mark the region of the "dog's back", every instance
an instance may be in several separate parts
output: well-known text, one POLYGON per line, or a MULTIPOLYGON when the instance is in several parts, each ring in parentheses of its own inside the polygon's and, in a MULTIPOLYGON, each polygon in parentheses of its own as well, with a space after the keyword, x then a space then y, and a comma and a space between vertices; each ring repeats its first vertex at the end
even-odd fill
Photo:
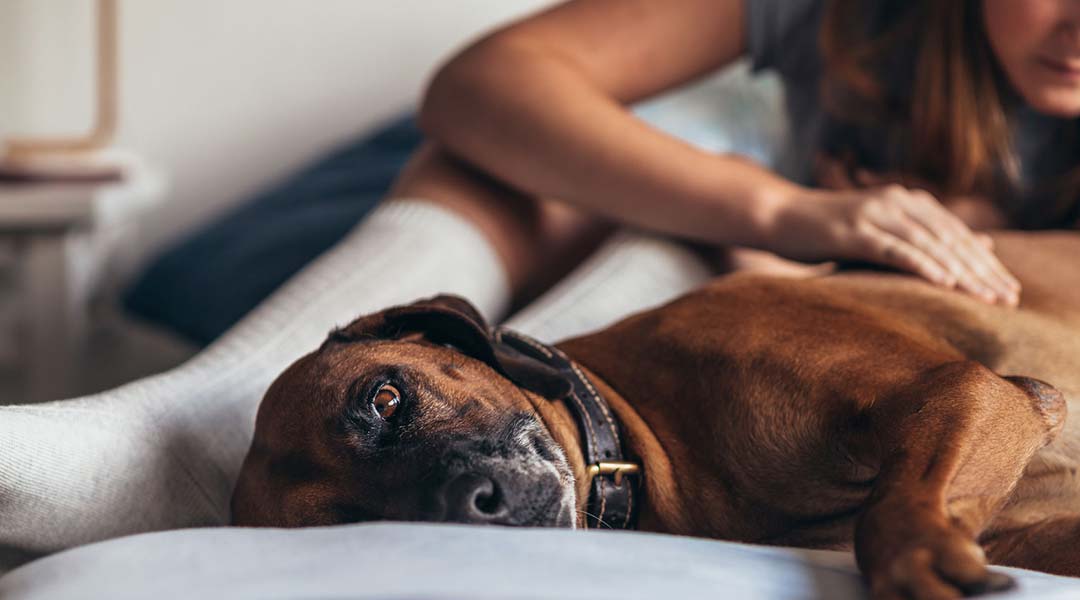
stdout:
POLYGON ((1003 374, 1020 373, 1049 381, 1071 397, 1080 398, 1080 301, 1080 234, 1068 232, 1024 233, 1012 232, 995 235, 996 250, 1002 261, 1023 284, 1020 308, 989 305, 965 295, 930 286, 915 278, 864 272, 842 273, 820 282, 865 304, 887 309, 947 340, 968 356, 1003 374))
POLYGON ((1059 436, 1035 456, 1014 492, 1012 501, 995 521, 990 531, 1014 530, 1053 517, 1080 516, 1080 334, 1080 232, 1007 232, 994 235, 996 254, 1022 284, 1021 305, 1017 308, 990 305, 960 293, 942 290, 911 277, 887 274, 860 272, 843 273, 807 283, 826 286, 869 306, 884 308, 925 329, 930 334, 944 339, 970 358, 982 363, 1001 375, 1023 375, 1049 382, 1066 396, 1071 414, 1059 436))
MULTIPOLYGON (((567 352, 629 392, 636 407, 660 421, 679 418, 670 414, 666 390, 687 384, 676 376, 686 370, 666 365, 699 364, 697 387, 708 386, 707 395, 722 399, 764 377, 773 379, 763 388, 777 391, 767 401, 777 406, 783 397, 795 398, 785 410, 798 411, 800 390, 818 386, 854 395, 868 393, 886 379, 902 381, 930 354, 972 359, 1001 375, 1020 375, 1043 380, 1062 390, 1075 414, 1080 414, 1080 268, 1075 261, 1080 255, 1080 234, 1064 232, 998 234, 995 238, 997 254, 1024 286, 1020 308, 990 305, 959 292, 943 289, 908 275, 867 271, 842 272, 831 276, 799 280, 747 274, 725 277, 664 307, 636 315, 608 329, 559 344, 567 352), (612 346, 623 349, 616 358, 604 350, 612 346)), ((1080 418, 1068 419, 1061 435, 1035 457, 1007 507, 990 530, 1008 529, 1061 514, 1080 516, 1080 418)), ((795 471, 815 469, 821 453, 810 447, 791 452, 795 471)), ((759 423, 755 435, 768 436, 769 423, 759 423)), ((792 436, 781 431, 776 443, 790 443, 792 436)))

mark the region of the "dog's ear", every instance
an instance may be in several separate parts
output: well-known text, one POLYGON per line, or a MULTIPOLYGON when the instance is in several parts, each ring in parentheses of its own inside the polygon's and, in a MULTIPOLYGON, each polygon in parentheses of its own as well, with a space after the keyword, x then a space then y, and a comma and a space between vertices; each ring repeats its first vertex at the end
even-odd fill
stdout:
POLYGON ((495 345, 495 356, 499 369, 512 381, 518 385, 548 399, 563 399, 569 397, 572 392, 572 383, 557 370, 540 361, 503 344, 495 345))
POLYGON ((518 385, 546 398, 559 399, 569 396, 571 389, 571 383, 556 370, 537 360, 503 344, 495 344, 488 326, 477 310, 465 298, 449 295, 440 295, 357 319, 345 327, 333 330, 326 343, 362 341, 366 339, 400 339, 411 334, 418 334, 429 341, 451 346, 472 357, 484 362, 518 385))
POLYGON ((488 329, 485 319, 473 305, 467 300, 459 296, 447 294, 443 294, 424 300, 419 301, 410 306, 430 310, 434 310, 447 311, 463 317, 477 326, 486 333, 488 329))
POLYGON ((385 312, 385 337, 397 338, 410 333, 419 333, 426 339, 432 342, 451 346, 491 364, 495 359, 490 337, 490 329, 478 311, 466 299, 449 295, 440 295, 435 297, 418 301, 412 304, 391 309, 385 312))
POLYGON ((431 298, 419 300, 411 304, 394 307, 375 314, 360 317, 344 327, 332 331, 323 346, 335 343, 351 343, 369 340, 395 340, 415 335, 433 343, 447 345, 484 362, 495 368, 499 368, 489 329, 480 313, 466 299, 449 295, 440 295, 431 298))
POLYGON ((484 352, 482 346, 489 346, 487 340, 489 336, 488 327, 479 312, 465 299, 449 295, 439 295, 358 318, 347 325, 334 330, 328 335, 327 343, 339 342, 344 343, 378 339, 398 339, 412 333, 419 333, 433 342, 468 346, 467 350, 484 352))

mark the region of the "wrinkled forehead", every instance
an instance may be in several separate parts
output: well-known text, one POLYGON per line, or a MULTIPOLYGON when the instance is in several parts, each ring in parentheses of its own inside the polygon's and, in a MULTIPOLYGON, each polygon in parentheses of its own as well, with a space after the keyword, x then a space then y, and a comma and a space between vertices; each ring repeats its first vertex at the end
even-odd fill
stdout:
POLYGON ((426 423, 451 422, 464 410, 476 412, 472 417, 475 423, 486 412, 503 412, 508 408, 528 403, 527 398, 511 383, 500 376, 489 366, 454 349, 424 341, 373 340, 329 345, 298 360, 279 376, 269 388, 259 409, 256 431, 256 441, 263 451, 286 452, 326 441, 341 416, 358 402, 372 384, 391 380, 405 386, 423 404, 426 423))
POLYGON ((355 391, 356 384, 386 375, 390 372, 403 373, 415 378, 429 378, 440 364, 462 362, 463 357, 451 350, 424 343, 377 340, 337 344, 325 347, 296 361, 277 378, 268 390, 263 404, 274 410, 302 402, 306 411, 322 413, 336 411, 355 391))

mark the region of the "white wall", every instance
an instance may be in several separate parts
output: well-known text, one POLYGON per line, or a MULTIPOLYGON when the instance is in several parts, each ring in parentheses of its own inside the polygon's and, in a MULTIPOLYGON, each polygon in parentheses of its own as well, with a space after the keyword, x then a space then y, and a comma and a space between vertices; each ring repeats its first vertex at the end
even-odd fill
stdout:
POLYGON ((93 4, 88 0, 0 0, 0 135, 34 133, 75 133, 88 128, 92 106, 89 101, 92 88, 92 56, 89 51, 93 41, 92 20, 93 4))
MULTIPOLYGON (((455 47, 498 23, 550 4, 553 0, 120 0, 122 109, 118 145, 133 150, 165 169, 171 180, 169 204, 148 223, 156 243, 164 243, 243 196, 266 185, 321 152, 413 104, 435 65, 455 47)), ((90 125, 92 0, 0 0, 0 133, 80 132, 90 125)))

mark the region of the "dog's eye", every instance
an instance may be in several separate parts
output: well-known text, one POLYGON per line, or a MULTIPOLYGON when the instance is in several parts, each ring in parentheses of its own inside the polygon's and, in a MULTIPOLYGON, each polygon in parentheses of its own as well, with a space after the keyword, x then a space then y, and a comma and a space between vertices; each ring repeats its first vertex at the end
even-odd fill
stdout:
POLYGON ((401 397, 400 391, 392 385, 388 384, 383 384, 378 389, 372 399, 372 405, 381 418, 385 419, 389 419, 395 412, 400 403, 401 397))

